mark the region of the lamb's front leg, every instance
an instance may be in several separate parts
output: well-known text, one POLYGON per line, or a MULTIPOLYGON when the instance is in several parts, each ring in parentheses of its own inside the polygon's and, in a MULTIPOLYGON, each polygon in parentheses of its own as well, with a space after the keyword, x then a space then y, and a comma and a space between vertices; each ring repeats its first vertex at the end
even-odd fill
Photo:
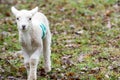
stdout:
POLYGON ((29 75, 30 66, 29 63, 29 55, 24 51, 22 51, 24 58, 24 64, 26 68, 27 72, 27 75, 29 75))
POLYGON ((41 49, 38 49, 31 55, 29 63, 30 65, 30 72, 28 78, 28 80, 37 80, 37 67, 39 60, 40 55, 41 53, 41 49))

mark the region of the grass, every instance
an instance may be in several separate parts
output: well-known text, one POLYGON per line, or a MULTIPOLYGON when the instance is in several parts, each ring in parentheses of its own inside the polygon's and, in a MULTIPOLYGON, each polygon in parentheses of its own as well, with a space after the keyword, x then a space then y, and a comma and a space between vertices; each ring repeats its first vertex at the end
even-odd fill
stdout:
MULTIPOLYGON (((62 0, 58 1, 46 0, 46 2, 42 0, 38 1, 38 2, 31 0, 29 1, 27 0, 24 2, 21 1, 21 4, 17 4, 18 9, 24 9, 22 8, 30 9, 36 6, 38 6, 43 13, 47 16, 50 22, 50 26, 52 34, 52 57, 51 55, 52 61, 52 70, 49 74, 44 73, 43 64, 42 66, 43 62, 42 60, 38 66, 38 80, 49 80, 53 79, 54 80, 59 79, 76 80, 115 80, 119 79, 120 75, 119 73, 120 71, 119 67, 120 57, 120 30, 119 25, 120 21, 118 17, 119 17, 119 12, 113 6, 115 5, 116 1, 117 0, 74 0, 76 1, 70 0, 62 0), (112 28, 107 28, 108 21, 106 20, 110 19, 110 21, 112 28)), ((6 4, 1 4, 0 7, 0 41, 0 79, 14 79, 18 78, 22 80, 22 79, 26 79, 26 71, 23 65, 23 60, 22 56, 17 57, 17 56, 13 55, 21 48, 18 39, 18 33, 16 25, 14 23, 14 18, 11 13, 10 10, 11 5, 15 4, 13 3, 10 5, 6 4), (4 8, 6 10, 3 12, 4 8)), ((18 1, 15 2, 18 3, 18 1)))

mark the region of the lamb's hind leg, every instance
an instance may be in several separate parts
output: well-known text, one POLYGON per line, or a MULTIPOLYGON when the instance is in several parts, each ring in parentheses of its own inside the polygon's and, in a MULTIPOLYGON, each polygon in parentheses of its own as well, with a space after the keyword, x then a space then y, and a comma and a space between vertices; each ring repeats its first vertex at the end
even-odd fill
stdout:
POLYGON ((45 68, 46 73, 47 72, 51 71, 51 58, 50 60, 51 52, 51 48, 50 50, 51 42, 51 34, 47 35, 46 36, 46 37, 43 41, 43 53, 45 64, 44 62, 45 68))

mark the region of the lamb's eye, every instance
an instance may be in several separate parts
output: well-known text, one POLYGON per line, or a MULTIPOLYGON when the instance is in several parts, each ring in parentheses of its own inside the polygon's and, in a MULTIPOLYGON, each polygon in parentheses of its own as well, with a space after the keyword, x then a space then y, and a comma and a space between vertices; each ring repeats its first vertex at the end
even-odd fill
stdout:
POLYGON ((15 18, 18 20, 19 20, 19 18, 15 18))
POLYGON ((28 19, 31 20, 31 18, 28 19))

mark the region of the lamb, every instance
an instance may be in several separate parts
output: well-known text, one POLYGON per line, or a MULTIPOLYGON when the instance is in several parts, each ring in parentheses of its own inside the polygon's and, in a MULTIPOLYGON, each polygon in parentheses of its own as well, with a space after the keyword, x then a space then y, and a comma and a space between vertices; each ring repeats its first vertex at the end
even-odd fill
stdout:
POLYGON ((47 72, 51 71, 51 57, 50 59, 51 53, 51 34, 49 26, 49 23, 47 18, 43 13, 39 12, 38 11, 38 7, 35 8, 31 10, 27 10, 23 9, 24 10, 18 10, 14 7, 11 7, 11 10, 13 14, 14 14, 16 18, 17 26, 19 34, 19 41, 22 47, 21 51, 22 51, 24 59, 24 64, 26 68, 28 76, 27 80, 37 80, 37 66, 39 62, 40 55, 43 53, 45 70, 47 72))

